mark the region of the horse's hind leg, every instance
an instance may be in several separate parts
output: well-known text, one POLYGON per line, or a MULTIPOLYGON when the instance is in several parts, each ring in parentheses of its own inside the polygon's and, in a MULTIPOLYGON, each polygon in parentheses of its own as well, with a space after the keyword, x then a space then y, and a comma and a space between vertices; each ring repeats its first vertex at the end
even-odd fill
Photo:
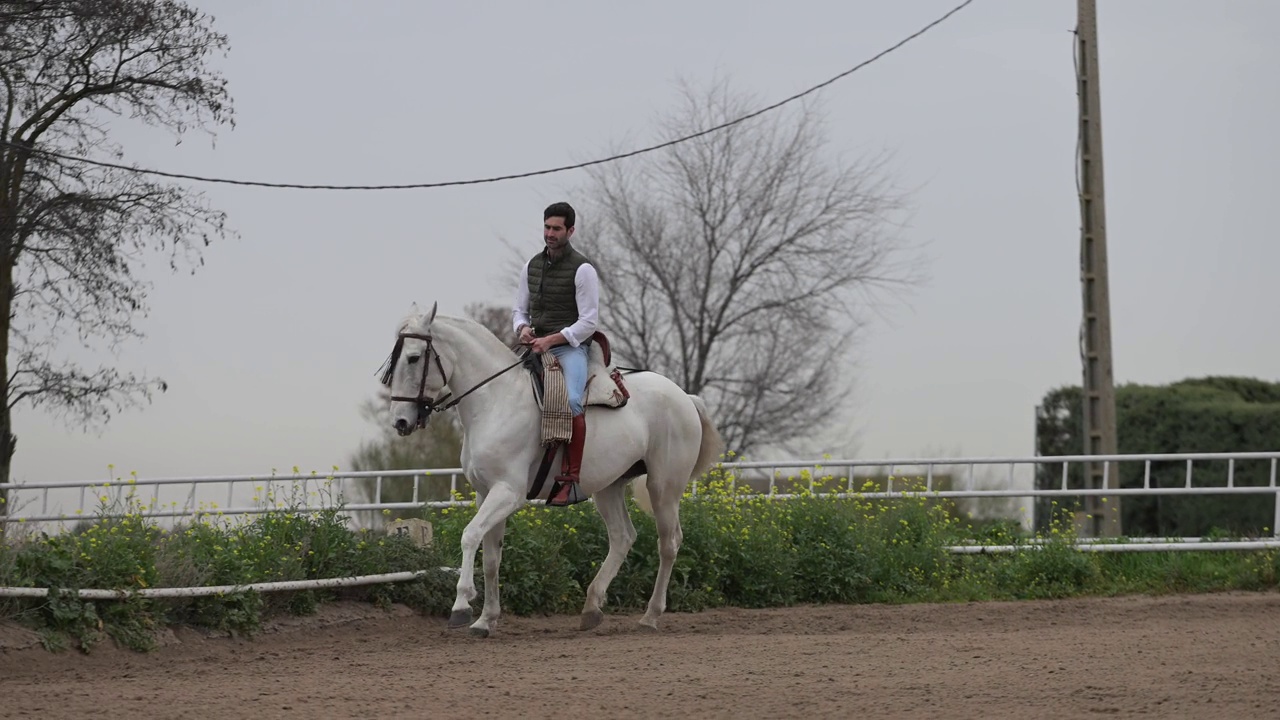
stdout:
POLYGON ((651 498, 658 537, 659 567, 653 592, 646 611, 640 622, 641 626, 656 630, 658 620, 666 608, 667 591, 675 560, 683 539, 679 515, 682 489, 672 484, 662 482, 651 473, 647 485, 651 498))
POLYGON ((608 552, 595 577, 587 589, 580 625, 581 630, 589 630, 599 625, 603 619, 602 607, 605 603, 608 587, 623 563, 635 540, 637 534, 625 504, 625 493, 626 483, 618 482, 595 494, 596 506, 606 525, 609 541, 608 552))

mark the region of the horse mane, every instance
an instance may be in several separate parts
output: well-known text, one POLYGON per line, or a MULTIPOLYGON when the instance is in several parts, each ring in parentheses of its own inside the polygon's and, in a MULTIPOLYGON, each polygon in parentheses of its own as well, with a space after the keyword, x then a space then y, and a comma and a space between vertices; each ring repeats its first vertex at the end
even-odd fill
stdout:
MULTIPOLYGON (((467 335, 474 338, 483 345, 497 353, 501 350, 509 354, 513 360, 517 357, 516 350, 506 344, 485 325, 473 319, 465 317, 437 314, 431 325, 445 325, 462 331, 467 335)), ((413 332, 428 332, 431 330, 423 326, 428 313, 420 311, 410 311, 400 322, 397 329, 397 333, 413 332)))
POLYGON ((445 315, 437 315, 433 323, 434 325, 444 324, 464 331, 469 335, 475 338, 485 345, 490 347, 496 352, 500 349, 511 355, 514 360, 516 352, 504 342, 485 325, 471 318, 445 315))
POLYGON ((426 317, 427 313, 419 310, 415 304, 414 308, 404 315, 397 325, 396 333, 399 334, 410 332, 420 332, 424 330, 423 323, 426 317))
MULTIPOLYGON (((433 326, 442 324, 461 331, 478 341, 481 345, 498 353, 499 349, 506 351, 513 360, 519 358, 516 350, 502 342, 488 327, 470 318, 437 314, 432 322, 433 326)), ((429 332, 429 328, 422 326, 428 313, 411 310, 400 321, 397 327, 397 334, 410 333, 429 332)), ((382 376, 381 382, 385 385, 390 382, 390 370, 396 359, 394 350, 384 361, 377 372, 382 376)))

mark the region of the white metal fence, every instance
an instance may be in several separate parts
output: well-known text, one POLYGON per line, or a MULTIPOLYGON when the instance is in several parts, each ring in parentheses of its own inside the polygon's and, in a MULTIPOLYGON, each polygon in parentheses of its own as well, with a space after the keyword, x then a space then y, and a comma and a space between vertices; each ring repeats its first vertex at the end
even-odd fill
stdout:
MULTIPOLYGON (((1245 452, 1091 456, 857 459, 834 459, 762 462, 726 462, 718 466, 732 484, 750 484, 755 491, 782 502, 795 496, 796 479, 808 477, 811 491, 825 478, 839 478, 841 489, 814 493, 830 497, 894 498, 927 497, 964 499, 1166 495, 1170 496, 1255 495, 1275 506, 1270 539, 1208 543, 1196 538, 1169 538, 1143 542, 1103 543, 1087 537, 1082 544, 1096 551, 1124 550, 1144 551, 1181 548, 1212 549, 1280 546, 1280 486, 1276 485, 1280 452, 1245 452), (1087 462, 1104 463, 1104 476, 1111 477, 1122 467, 1142 466, 1142 486, 1091 490, 1069 485, 1072 468, 1087 462), (1153 483, 1153 465, 1166 477, 1169 463, 1179 463, 1181 482, 1175 487, 1153 483), (1038 467, 1043 475, 1054 468, 1055 486, 1035 488, 1030 480, 1038 467), (871 477, 888 478, 883 490, 861 492, 862 483, 871 477), (1248 484, 1238 481, 1244 464, 1252 467, 1251 477, 1262 479, 1248 484), (1215 474, 1202 470, 1206 463, 1225 463, 1225 472, 1215 474), (923 490, 907 489, 903 485, 923 480, 923 490), (979 483, 978 469, 986 472, 979 483)), ((289 508, 309 513, 341 506, 345 512, 375 517, 385 511, 468 505, 472 502, 453 497, 467 486, 462 468, 433 469, 259 476, 253 475, 116 479, 106 482, 36 482, 7 484, 9 513, 0 517, 0 523, 72 523, 95 516, 124 515, 121 499, 132 496, 146 518, 235 517, 289 508), (388 482, 404 478, 412 480, 409 498, 397 501, 383 499, 388 482)), ((953 547, 956 552, 1005 552, 1013 547, 953 547)), ((698 498, 701 482, 691 485, 691 494, 698 498)))

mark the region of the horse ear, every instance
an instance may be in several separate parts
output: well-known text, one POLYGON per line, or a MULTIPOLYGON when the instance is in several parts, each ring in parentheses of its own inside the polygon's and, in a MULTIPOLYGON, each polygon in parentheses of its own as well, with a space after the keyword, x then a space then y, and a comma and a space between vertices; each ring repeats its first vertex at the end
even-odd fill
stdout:
POLYGON ((432 324, 436 315, 438 306, 438 301, 434 301, 426 323, 427 327, 432 324))

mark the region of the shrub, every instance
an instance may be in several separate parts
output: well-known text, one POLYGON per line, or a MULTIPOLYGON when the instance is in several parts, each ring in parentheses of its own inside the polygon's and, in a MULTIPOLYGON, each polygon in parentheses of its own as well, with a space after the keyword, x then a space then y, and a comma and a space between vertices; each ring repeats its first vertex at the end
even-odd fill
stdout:
POLYGON ((145 514, 149 509, 132 494, 114 502, 103 500, 95 518, 82 521, 68 533, 5 539, 0 546, 0 585, 51 589, 49 599, 12 601, 4 606, 8 615, 38 629, 51 649, 76 645, 86 652, 107 634, 126 646, 147 650, 154 641, 153 630, 160 624, 182 622, 226 632, 254 633, 265 616, 275 612, 311 613, 319 602, 340 597, 360 599, 380 604, 405 603, 425 611, 436 611, 450 600, 452 580, 443 572, 437 552, 414 545, 408 538, 350 530, 340 507, 308 514, 291 507, 268 511, 237 523, 216 515, 162 529, 145 514), (87 588, 134 590, 146 588, 236 585, 282 580, 301 580, 419 570, 437 570, 416 581, 339 589, 267 593, 247 592, 182 599, 81 600, 69 591, 87 588))
MULTIPOLYGON (((1015 523, 970 524, 947 500, 926 494, 903 498, 878 497, 882 482, 870 479, 848 494, 848 478, 802 473, 781 483, 795 496, 784 500, 752 489, 718 466, 680 507, 685 539, 669 583, 668 610, 689 612, 720 606, 777 607, 803 603, 849 603, 1051 598, 1090 594, 1275 588, 1280 569, 1277 551, 1109 554, 1077 551, 1070 512, 1053 507, 1055 520, 1042 534, 1028 535, 1015 523), (948 547, 966 543, 1018 547, 1017 553, 955 554, 948 547)), ((10 601, 0 607, 40 631, 50 649, 77 646, 86 651, 106 637, 142 651, 151 647, 156 626, 183 622, 219 631, 251 634, 273 613, 305 614, 338 597, 380 604, 404 603, 426 613, 446 616, 454 599, 455 575, 431 571, 418 581, 333 590, 232 594, 180 600, 85 601, 65 591, 85 587, 128 589, 162 586, 240 585, 255 582, 363 575, 458 566, 460 533, 476 511, 472 505, 422 512, 434 524, 434 548, 419 548, 406 538, 350 529, 341 507, 308 514, 288 505, 234 523, 216 514, 163 530, 143 515, 148 509, 129 497, 123 507, 104 507, 69 532, 0 543, 0 585, 52 588, 49 599, 10 601)), ((576 613, 609 545, 604 525, 591 503, 562 508, 526 506, 507 520, 500 577, 504 612, 513 614, 576 613)), ((654 519, 631 505, 637 540, 609 589, 608 610, 638 611, 647 604, 658 565, 654 519)), ((894 478, 894 489, 923 490, 920 479, 894 478)), ((477 557, 476 584, 483 589, 483 548, 477 557)))

